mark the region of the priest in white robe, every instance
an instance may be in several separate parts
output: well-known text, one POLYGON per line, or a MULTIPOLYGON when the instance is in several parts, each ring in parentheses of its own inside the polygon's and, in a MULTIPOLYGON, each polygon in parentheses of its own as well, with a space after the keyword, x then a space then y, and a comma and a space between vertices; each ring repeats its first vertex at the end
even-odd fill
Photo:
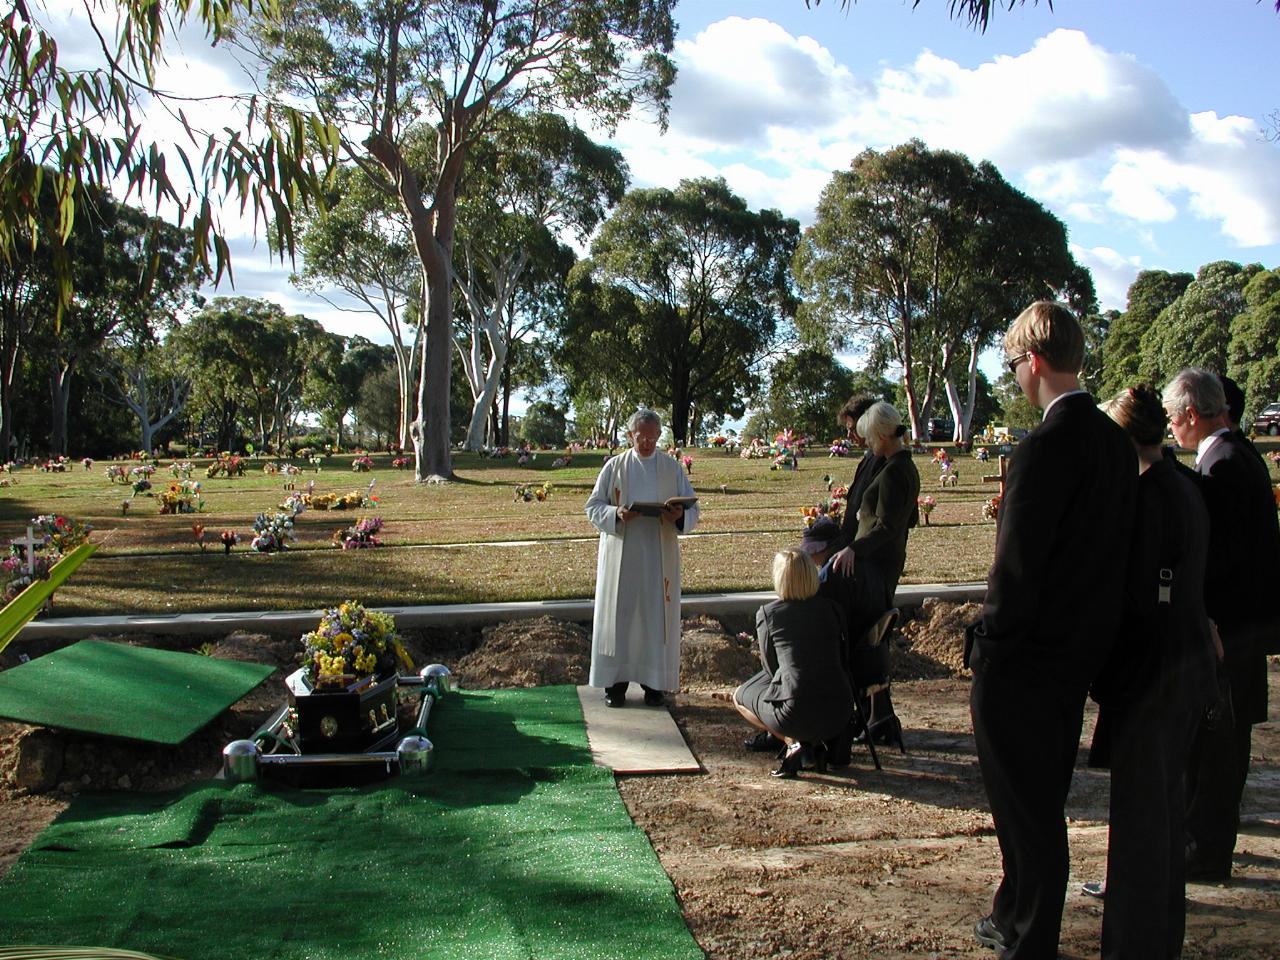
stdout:
POLYGON ((671 497, 694 497, 694 491, 683 469, 672 457, 656 450, 662 422, 655 412, 641 408, 631 418, 627 428, 631 449, 606 461, 586 505, 586 515, 600 532, 589 685, 605 688, 607 705, 623 707, 629 682, 642 685, 646 705, 662 705, 665 692, 679 689, 681 578, 677 533, 690 533, 698 519, 697 505, 667 507, 655 518, 627 508, 634 503, 666 502, 671 497))

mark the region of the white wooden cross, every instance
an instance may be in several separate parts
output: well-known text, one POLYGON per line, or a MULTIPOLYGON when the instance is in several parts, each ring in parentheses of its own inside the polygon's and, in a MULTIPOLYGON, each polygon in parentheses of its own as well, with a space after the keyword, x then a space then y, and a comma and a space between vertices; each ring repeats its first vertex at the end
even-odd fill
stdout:
POLYGON ((25 543, 25 559, 28 576, 34 578, 34 550, 35 542, 33 536, 33 528, 29 526, 26 528, 25 543))

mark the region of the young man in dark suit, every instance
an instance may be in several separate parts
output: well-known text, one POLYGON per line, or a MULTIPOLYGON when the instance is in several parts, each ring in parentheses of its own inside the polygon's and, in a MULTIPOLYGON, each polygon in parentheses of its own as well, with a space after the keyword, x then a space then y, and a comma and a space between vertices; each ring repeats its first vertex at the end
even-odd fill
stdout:
POLYGON ((1182 448, 1196 451, 1196 469, 1211 523, 1204 603, 1222 641, 1221 674, 1230 692, 1230 709, 1220 705, 1198 730, 1188 771, 1188 833, 1187 880, 1217 882, 1229 879, 1239 823, 1239 806, 1249 766, 1252 725, 1267 719, 1267 675, 1264 649, 1274 640, 1277 624, 1270 600, 1280 573, 1280 530, 1269 472, 1251 444, 1233 427, 1220 378, 1210 371, 1190 367, 1179 372, 1165 388, 1163 399, 1173 435, 1182 448))
POLYGON ((1017 445, 999 508, 996 548, 981 620, 973 629, 969 663, 974 673, 970 705, 977 751, 1002 855, 1003 875, 989 914, 974 927, 977 940, 1000 951, 1002 960, 1053 960, 1057 953, 1068 868, 1065 803, 1078 750, 1087 690, 1110 653, 1121 616, 1138 478, 1135 450, 1120 427, 1099 411, 1079 382, 1085 340, 1077 320, 1063 304, 1037 301, 1016 318, 1004 337, 1006 362, 1028 400, 1045 411, 1042 424, 1017 445))

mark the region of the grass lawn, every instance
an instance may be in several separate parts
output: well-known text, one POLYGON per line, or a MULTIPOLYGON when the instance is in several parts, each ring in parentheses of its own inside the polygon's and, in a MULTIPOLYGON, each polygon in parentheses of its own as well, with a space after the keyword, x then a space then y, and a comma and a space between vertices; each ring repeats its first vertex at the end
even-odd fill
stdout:
MULTIPOLYGON (((286 495, 283 476, 264 474, 261 461, 249 461, 245 478, 205 478, 202 460, 193 476, 203 484, 205 507, 200 514, 160 515, 158 499, 143 495, 133 498, 126 515, 120 509, 132 488, 107 481, 104 462, 58 474, 15 469, 13 486, 0 489, 0 538, 20 537, 30 517, 55 511, 94 524, 99 550, 56 595, 57 615, 314 608, 352 597, 373 604, 420 604, 588 597, 594 588, 596 536, 582 509, 606 454, 595 452, 576 454, 570 467, 552 468, 555 452, 543 452, 525 467, 472 454, 454 454, 458 482, 437 486, 414 485, 411 472, 392 469, 389 455, 375 455, 372 473, 352 473, 350 456, 328 458, 319 473, 310 468, 293 480, 301 490, 314 480, 316 493, 344 493, 372 486, 379 503, 372 509, 337 511, 306 510, 295 521, 296 542, 285 553, 259 554, 247 548, 256 514, 274 511, 286 495), (332 544, 332 534, 365 515, 384 519, 380 549, 340 550, 332 544), (512 498, 517 484, 551 482, 550 499, 525 503, 512 498), (238 531, 243 542, 227 557, 216 539, 223 528, 238 531), (208 547, 203 553, 194 541, 192 522, 205 524, 208 547)), ((845 484, 851 479, 855 461, 815 455, 801 460, 798 471, 771 471, 767 460, 746 460, 711 449, 693 450, 693 484, 701 499, 702 518, 695 535, 682 543, 684 592, 767 589, 772 552, 796 540, 802 527, 801 507, 815 505, 826 494, 826 474, 845 484)), ((943 489, 929 456, 916 455, 923 491, 938 500, 929 524, 911 532, 904 582, 966 581, 985 578, 994 544, 994 523, 982 518, 982 505, 997 487, 980 479, 997 465, 957 456, 960 484, 943 489)), ((157 492, 172 480, 165 459, 151 480, 157 492)))

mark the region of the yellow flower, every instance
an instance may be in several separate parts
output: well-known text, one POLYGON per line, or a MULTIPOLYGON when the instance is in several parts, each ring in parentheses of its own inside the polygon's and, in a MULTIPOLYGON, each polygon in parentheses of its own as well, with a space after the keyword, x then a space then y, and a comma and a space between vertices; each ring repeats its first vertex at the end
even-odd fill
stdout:
POLYGON ((346 646, 354 641, 354 637, 349 633, 343 632, 338 634, 334 638, 334 646, 335 650, 341 652, 346 646))

